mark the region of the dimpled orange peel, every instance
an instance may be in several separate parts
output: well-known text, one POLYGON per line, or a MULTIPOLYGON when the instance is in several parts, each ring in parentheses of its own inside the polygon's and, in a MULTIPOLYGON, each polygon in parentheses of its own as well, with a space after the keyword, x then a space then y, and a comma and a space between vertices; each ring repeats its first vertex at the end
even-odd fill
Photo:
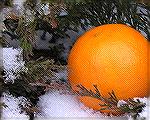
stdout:
MULTIPOLYGON (((68 58, 68 70, 69 68, 68 78, 73 90, 79 90, 76 86, 80 84, 89 90, 94 90, 93 85, 96 85, 100 92, 102 96, 107 98, 109 97, 108 92, 114 91, 119 100, 126 100, 130 98, 139 97, 148 97, 148 45, 148 41, 139 32, 132 28, 126 25, 120 24, 108 24, 106 25, 98 26, 86 32, 81 36, 77 40, 72 48, 68 58)), ((99 110, 101 108, 99 104, 103 102, 91 97, 84 97, 80 96, 79 99, 84 105, 95 110, 99 110)), ((101 112, 112 113, 108 109, 101 112)), ((121 113, 116 113, 119 114, 121 113)))

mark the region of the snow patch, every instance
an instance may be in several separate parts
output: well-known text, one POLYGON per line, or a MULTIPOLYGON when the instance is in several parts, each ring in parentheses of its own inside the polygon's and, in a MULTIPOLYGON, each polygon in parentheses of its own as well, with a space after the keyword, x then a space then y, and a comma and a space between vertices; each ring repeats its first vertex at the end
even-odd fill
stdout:
POLYGON ((103 120, 103 119, 108 120, 111 118, 112 119, 119 120, 119 119, 123 120, 127 120, 127 117, 111 117, 105 116, 98 112, 94 111, 91 109, 87 108, 81 103, 77 100, 76 96, 70 95, 61 94, 57 91, 53 92, 48 91, 45 95, 41 96, 38 104, 40 111, 41 112, 36 115, 36 119, 34 120, 39 120, 41 118, 60 118, 74 118, 78 119, 83 118, 91 118, 103 120))
POLYGON ((22 60, 21 55, 22 50, 18 48, 19 49, 7 48, 3 48, 3 62, 4 70, 6 71, 6 75, 3 77, 7 77, 6 78, 5 82, 13 82, 13 80, 17 77, 13 74, 16 73, 18 71, 22 70, 24 67, 25 62, 22 60))
POLYGON ((19 119, 23 120, 27 120, 30 118, 24 113, 19 113, 21 112, 19 106, 17 105, 21 103, 19 102, 26 102, 26 99, 24 97, 20 97, 16 98, 11 95, 7 94, 8 93, 3 93, 1 100, 1 102, 3 102, 8 106, 3 108, 1 114, 2 112, 1 120, 15 120, 19 119))

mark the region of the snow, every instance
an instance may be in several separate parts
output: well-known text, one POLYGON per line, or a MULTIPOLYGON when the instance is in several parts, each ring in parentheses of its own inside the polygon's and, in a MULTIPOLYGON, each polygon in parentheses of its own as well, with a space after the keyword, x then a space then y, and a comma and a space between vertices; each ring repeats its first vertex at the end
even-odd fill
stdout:
POLYGON ((13 82, 13 80, 17 77, 13 75, 15 74, 13 73, 17 73, 16 72, 21 70, 23 67, 25 62, 23 62, 21 56, 20 58, 21 54, 20 56, 22 50, 20 49, 7 48, 3 48, 3 65, 5 72, 6 70, 6 76, 5 74, 6 80, 5 82, 13 82))
POLYGON ((2 50, 3 52, 2 46, 0 43, 0 71, 3 66, 3 53, 2 50))
POLYGON ((134 98, 135 100, 138 99, 144 103, 146 103, 146 107, 144 109, 142 113, 140 113, 140 118, 146 118, 146 120, 150 120, 150 114, 149 116, 150 108, 150 96, 147 100, 147 98, 134 98))
POLYGON ((13 4, 16 5, 18 5, 21 9, 23 7, 23 3, 27 0, 13 0, 13 4))
POLYGON ((40 97, 39 106, 41 107, 39 107, 41 111, 41 115, 38 116, 51 117, 80 117, 78 116, 82 117, 86 117, 90 116, 89 111, 84 111, 84 109, 81 109, 82 107, 79 103, 74 96, 68 95, 59 94, 59 92, 48 92, 48 93, 40 97))
POLYGON ((105 119, 120 119, 118 118, 125 120, 128 118, 126 117, 111 117, 105 116, 98 112, 96 112, 91 109, 87 108, 81 103, 77 100, 76 96, 70 95, 61 94, 57 91, 53 92, 48 91, 45 95, 41 96, 38 104, 40 111, 40 112, 37 116, 35 120, 38 120, 40 118, 77 118, 75 119, 84 118, 94 118, 102 120, 105 119))
POLYGON ((16 98, 11 95, 7 94, 8 93, 3 93, 2 97, 3 96, 1 99, 1 102, 4 102, 8 107, 3 108, 1 114, 2 112, 1 120, 14 120, 22 118, 20 119, 23 120, 28 120, 29 117, 24 114, 26 113, 22 113, 21 115, 20 110, 20 109, 18 105, 20 102, 21 101, 25 101, 27 100, 23 97, 16 98))

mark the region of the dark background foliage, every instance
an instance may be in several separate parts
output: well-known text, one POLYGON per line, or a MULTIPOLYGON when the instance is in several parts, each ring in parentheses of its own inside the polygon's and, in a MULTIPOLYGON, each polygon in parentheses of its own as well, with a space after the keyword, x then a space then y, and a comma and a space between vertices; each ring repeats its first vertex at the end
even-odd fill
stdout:
POLYGON ((150 8, 148 4, 147 5, 145 4, 136 2, 136 0, 83 0, 84 1, 80 0, 81 1, 75 4, 71 4, 70 7, 69 5, 67 11, 68 15, 62 17, 58 16, 59 20, 61 25, 64 25, 63 28, 70 29, 71 29, 71 25, 73 30, 77 31, 77 27, 80 26, 81 26, 82 29, 87 30, 85 29, 89 26, 97 26, 105 24, 119 23, 126 24, 133 27, 134 28, 139 31, 144 31, 149 41, 150 37, 150 30, 149 32, 150 26, 150 8))

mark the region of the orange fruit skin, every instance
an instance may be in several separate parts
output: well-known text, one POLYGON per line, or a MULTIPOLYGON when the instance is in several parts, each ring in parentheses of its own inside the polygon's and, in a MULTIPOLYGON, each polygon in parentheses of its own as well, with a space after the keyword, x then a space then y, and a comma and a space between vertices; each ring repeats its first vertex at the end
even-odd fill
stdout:
MULTIPOLYGON (((147 97, 148 95, 148 48, 149 44, 147 40, 137 31, 130 27, 126 25, 120 24, 109 24, 105 25, 99 26, 88 31, 80 37, 78 39, 71 50, 68 59, 68 70, 69 68, 68 78, 73 90, 79 90, 76 85, 80 84, 90 90, 94 90, 93 84, 96 85, 99 90, 104 97, 109 97, 108 92, 114 91, 119 100, 127 100, 128 98, 141 97, 147 97)), ((101 108, 99 105, 100 101, 90 97, 79 97, 80 101, 86 106, 95 110, 99 110, 101 108)), ((110 112, 109 110, 105 110, 106 113, 110 112)))
MULTIPOLYGON (((150 42, 148 42, 148 86, 150 86, 150 42)), ((150 96, 150 88, 148 89, 149 91, 148 90, 149 93, 149 98, 150 96)))

